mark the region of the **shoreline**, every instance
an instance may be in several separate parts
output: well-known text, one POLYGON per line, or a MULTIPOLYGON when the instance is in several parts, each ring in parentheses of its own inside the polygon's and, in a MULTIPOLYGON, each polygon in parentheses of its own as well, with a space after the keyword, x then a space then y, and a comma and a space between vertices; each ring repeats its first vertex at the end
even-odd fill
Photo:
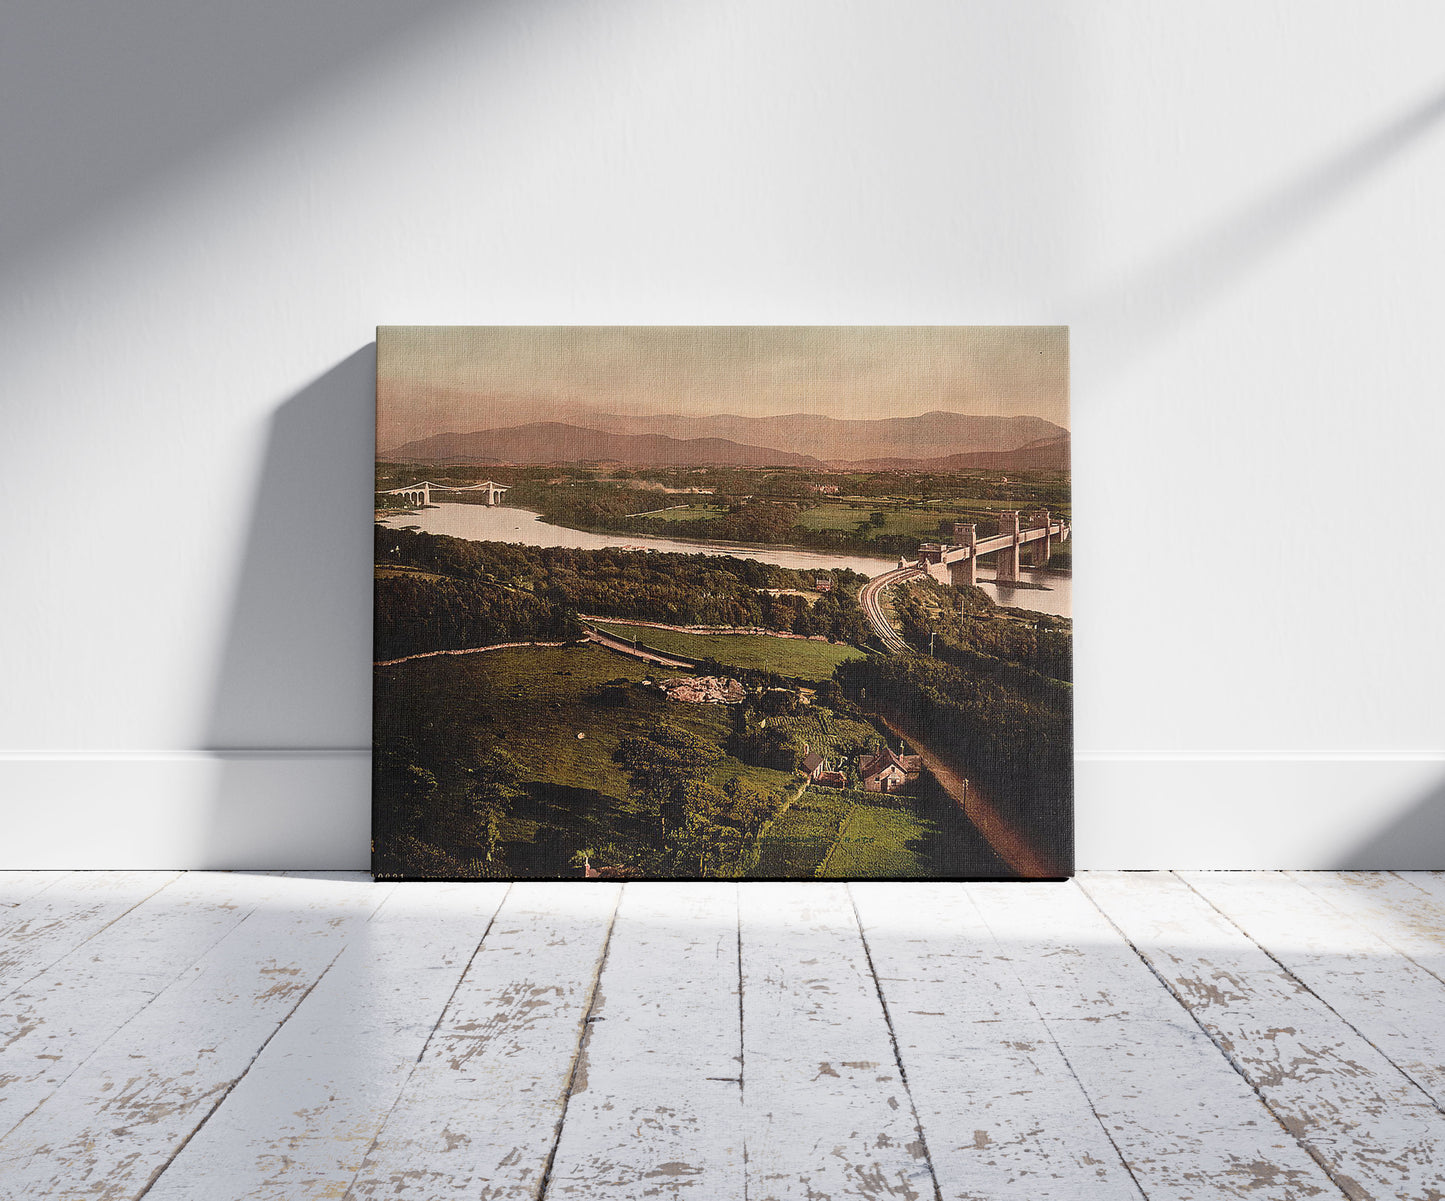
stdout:
MULTIPOLYGON (((543 525, 536 541, 512 537, 521 530, 509 528, 502 537, 478 537, 468 531, 448 534, 466 541, 493 542, 503 545, 567 547, 564 541, 541 541, 548 529, 589 536, 603 541, 606 546, 586 549, 609 549, 640 553, 711 556, 725 558, 754 559, 800 573, 851 572, 865 581, 896 570, 897 558, 858 554, 842 549, 822 549, 794 543, 762 543, 643 534, 559 523, 533 508, 521 505, 471 506, 454 501, 385 513, 375 519, 384 529, 419 529, 427 511, 458 510, 474 507, 486 511, 506 511, 520 521, 522 513, 543 525), (804 561, 791 563, 779 561, 784 556, 804 561), (641 545, 647 542, 662 542, 668 545, 641 545)), ((1069 617, 1067 594, 1072 582, 1072 568, 1024 567, 1029 576, 1014 583, 984 577, 978 581, 1000 606, 1069 617), (1064 591, 1063 601, 1044 601, 1041 594, 1064 591), (1029 603, 1032 595, 1039 594, 1039 602, 1029 603)), ((451 516, 441 516, 440 525, 454 521, 451 516)))
MULTIPOLYGON (((549 518, 541 512, 519 505, 508 505, 503 507, 529 513, 536 519, 561 528, 608 538, 649 538, 692 545, 700 548, 737 549, 741 551, 767 552, 774 551, 816 555, 825 558, 834 553, 852 558, 871 559, 891 565, 895 562, 894 558, 835 548, 822 548, 790 543, 754 543, 717 539, 697 539, 671 535, 647 534, 573 524, 549 518)), ((433 504, 428 506, 407 509, 386 514, 389 519, 421 513, 426 509, 438 509, 441 505, 433 504)), ((682 554, 687 552, 644 547, 640 550, 664 554, 682 554)), ((504 539, 463 539, 478 541, 496 541, 511 545, 531 545, 512 543, 504 539)), ((829 568, 819 567, 815 570, 855 570, 840 566, 829 568)), ((792 570, 814 570, 814 568, 800 568, 792 570)), ((487 509, 493 506, 475 506, 487 509)), ((627 549, 621 546, 610 549, 627 549)))

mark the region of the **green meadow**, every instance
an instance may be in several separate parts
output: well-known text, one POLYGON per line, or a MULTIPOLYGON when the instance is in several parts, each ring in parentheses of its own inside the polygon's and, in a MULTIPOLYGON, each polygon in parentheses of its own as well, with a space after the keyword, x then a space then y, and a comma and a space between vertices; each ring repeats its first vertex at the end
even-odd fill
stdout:
POLYGON ((887 797, 860 791, 843 791, 811 786, 762 833, 755 863, 747 874, 754 878, 815 878, 838 879, 865 877, 919 878, 939 874, 941 867, 936 861, 936 848, 941 832, 938 825, 912 798, 887 797))
POLYGON ((713 659, 722 664, 743 669, 764 670, 801 680, 818 681, 830 678, 838 664, 864 656, 854 647, 794 638, 784 638, 765 635, 709 634, 669 630, 610 621, 592 623, 605 632, 640 643, 646 648, 691 659, 713 659))

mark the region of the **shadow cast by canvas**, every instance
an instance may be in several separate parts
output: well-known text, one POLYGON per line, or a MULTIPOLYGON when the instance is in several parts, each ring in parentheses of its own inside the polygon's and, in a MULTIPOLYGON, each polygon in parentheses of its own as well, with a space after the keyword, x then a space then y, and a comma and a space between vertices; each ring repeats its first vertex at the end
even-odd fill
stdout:
POLYGON ((208 863, 215 866, 248 866, 244 843, 255 840, 260 854, 268 822, 290 824, 301 844, 335 845, 335 858, 279 866, 361 868, 367 824, 366 759, 370 742, 371 514, 375 368, 375 345, 368 343, 284 402, 272 417, 204 731, 205 746, 217 754, 219 775, 209 826, 208 863), (311 825, 339 818, 345 822, 331 837, 311 825), (332 796, 339 779, 349 795, 332 796))

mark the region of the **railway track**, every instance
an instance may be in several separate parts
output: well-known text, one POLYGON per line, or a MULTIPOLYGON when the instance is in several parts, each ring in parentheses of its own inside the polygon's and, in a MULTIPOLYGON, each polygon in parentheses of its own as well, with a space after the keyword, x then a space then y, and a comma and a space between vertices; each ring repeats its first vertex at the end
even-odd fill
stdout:
POLYGON ((908 651, 909 647, 888 620, 882 606, 882 593, 888 588, 926 574, 920 567, 905 567, 892 570, 871 579, 860 589, 858 599, 866 618, 885 649, 893 653, 902 653, 908 651))

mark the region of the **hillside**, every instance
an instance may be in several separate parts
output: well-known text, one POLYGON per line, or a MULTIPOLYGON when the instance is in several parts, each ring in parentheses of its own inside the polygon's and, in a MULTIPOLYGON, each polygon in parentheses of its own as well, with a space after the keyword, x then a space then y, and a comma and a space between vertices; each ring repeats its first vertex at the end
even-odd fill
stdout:
MULTIPOLYGON (((720 456, 733 447, 766 455, 760 458, 719 457, 661 459, 656 462, 714 462, 756 465, 800 462, 791 455, 813 460, 935 459, 958 454, 1006 452, 1067 437, 1067 430, 1041 418, 1029 416, 980 416, 939 410, 913 416, 870 419, 842 419, 804 413, 759 417, 723 414, 702 416, 617 414, 573 403, 516 400, 470 406, 478 423, 474 432, 441 434, 408 443, 385 457, 440 461, 448 457, 462 461, 503 460, 517 462, 557 461, 554 455, 538 460, 529 446, 508 454, 497 448, 519 431, 582 431, 593 443, 582 450, 607 450, 606 438, 661 438, 669 448, 678 442, 697 443, 691 450, 720 456), (525 424, 512 424, 522 415, 538 419, 525 424), (483 434, 494 435, 493 444, 482 439, 483 434)), ((612 443, 613 453, 578 454, 579 458, 638 462, 631 455, 645 443, 612 443)))
POLYGON ((820 459, 803 454, 735 442, 720 437, 678 438, 657 434, 619 434, 557 422, 537 422, 507 428, 435 435, 407 443, 383 455, 394 462, 458 463, 518 463, 610 462, 652 466, 700 466, 705 465, 826 467, 820 459))
POLYGON ((842 419, 802 413, 764 417, 725 415, 694 417, 668 416, 611 418, 603 428, 635 433, 663 433, 683 438, 718 437, 753 445, 762 445, 830 460, 851 460, 888 457, 909 458, 933 458, 956 454, 1012 450, 1068 435, 1065 429, 1041 418, 1026 416, 997 417, 935 411, 913 416, 870 419, 842 419))
POLYGON ((832 466, 842 469, 884 471, 889 470, 930 471, 942 472, 966 469, 1069 471, 1071 466, 1070 438, 1066 436, 1035 442, 1012 450, 963 453, 927 458, 907 458, 895 457, 833 462, 832 466))

